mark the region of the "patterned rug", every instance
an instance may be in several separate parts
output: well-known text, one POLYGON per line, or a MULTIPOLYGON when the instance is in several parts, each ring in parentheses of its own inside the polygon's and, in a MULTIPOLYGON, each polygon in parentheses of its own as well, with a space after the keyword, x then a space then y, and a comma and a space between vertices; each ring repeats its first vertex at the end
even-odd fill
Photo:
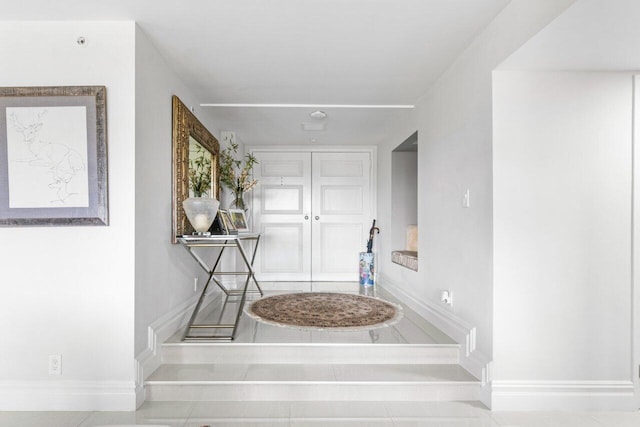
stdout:
POLYGON ((401 312, 399 307, 381 299, 352 294, 332 293, 294 293, 267 297, 254 301, 245 310, 249 315, 259 321, 280 326, 289 326, 298 328, 351 330, 356 329, 372 329, 390 325, 398 320, 401 312))

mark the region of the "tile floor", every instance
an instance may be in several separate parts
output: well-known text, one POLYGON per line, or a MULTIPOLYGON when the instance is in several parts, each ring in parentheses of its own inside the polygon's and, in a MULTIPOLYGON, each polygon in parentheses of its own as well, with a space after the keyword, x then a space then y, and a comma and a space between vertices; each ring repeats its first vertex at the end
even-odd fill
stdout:
MULTIPOLYGON (((383 298, 402 307, 402 315, 398 322, 390 326, 373 330, 351 331, 308 330, 270 325, 256 321, 246 314, 241 317, 234 343, 367 343, 390 344, 447 344, 454 343, 451 339, 389 294, 380 289, 369 287, 365 288, 354 282, 263 282, 261 286, 266 296, 294 292, 333 292, 350 293, 383 298)), ((237 298, 230 298, 225 306, 221 297, 200 310, 196 323, 232 323, 237 312, 237 298)), ((227 335, 229 330, 201 330, 193 329, 190 335, 227 335)), ((166 342, 180 342, 183 334, 179 331, 166 342)), ((256 298, 257 294, 248 296, 247 303, 256 298)))
POLYGON ((516 412, 491 412, 477 403, 464 402, 220 402, 146 402, 137 412, 0 412, 0 427, 92 427, 141 425, 171 427, 236 426, 286 426, 290 427, 307 426, 327 426, 331 427, 346 426, 397 426, 457 427, 640 427, 640 413, 516 412))
MULTIPOLYGON (((291 427, 306 426, 372 426, 407 427, 411 426, 442 427, 640 427, 640 412, 629 413, 543 412, 492 412, 476 402, 274 402, 146 402, 136 412, 0 412, 0 427, 100 427, 144 425, 169 427, 238 426, 287 426, 291 427)), ((418 343, 451 343, 450 339, 404 307, 404 318, 394 326, 382 329, 373 335, 369 331, 339 334, 322 331, 297 331, 259 324, 244 316, 236 342, 331 342, 418 343)), ((287 291, 332 291, 362 292, 350 284, 297 283, 278 288, 264 284, 269 293, 287 291)), ((216 316, 215 307, 204 316, 216 316)), ((179 334, 170 339, 179 342, 179 334)), ((388 294, 379 296, 393 300, 388 294)))

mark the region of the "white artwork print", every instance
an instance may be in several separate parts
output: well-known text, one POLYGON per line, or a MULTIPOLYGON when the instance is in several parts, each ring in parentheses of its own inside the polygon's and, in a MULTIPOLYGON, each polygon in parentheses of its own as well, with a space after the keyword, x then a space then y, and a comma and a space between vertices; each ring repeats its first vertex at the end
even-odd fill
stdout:
POLYGON ((89 207, 87 159, 87 133, 86 106, 66 106, 64 107, 6 107, 9 204, 11 208, 89 207))

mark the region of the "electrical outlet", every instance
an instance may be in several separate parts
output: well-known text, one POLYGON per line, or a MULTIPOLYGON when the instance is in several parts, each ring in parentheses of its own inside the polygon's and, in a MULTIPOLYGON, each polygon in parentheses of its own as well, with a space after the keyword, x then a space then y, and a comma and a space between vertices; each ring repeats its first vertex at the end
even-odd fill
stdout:
POLYGON ((441 302, 447 305, 452 305, 452 293, 449 291, 446 290, 442 292, 441 298, 441 302))
POLYGON ((52 375, 61 375, 61 356, 60 354, 56 354, 54 355, 50 355, 49 358, 49 374, 52 375))
POLYGON ((463 193, 462 204, 463 208, 469 208, 470 206, 470 190, 468 189, 467 188, 464 194, 463 193))
POLYGON ((195 277, 194 280, 194 292, 197 292, 198 281, 198 277, 195 277))

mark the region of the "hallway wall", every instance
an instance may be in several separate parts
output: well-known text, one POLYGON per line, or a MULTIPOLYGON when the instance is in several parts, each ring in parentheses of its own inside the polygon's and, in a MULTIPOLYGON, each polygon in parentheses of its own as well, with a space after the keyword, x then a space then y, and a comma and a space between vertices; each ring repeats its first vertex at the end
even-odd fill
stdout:
POLYGON ((529 409, 634 409, 633 392, 631 300, 632 290, 631 264, 632 142, 632 75, 624 73, 495 71, 494 76, 494 390, 494 409, 524 410, 529 409), (573 387, 573 397, 557 398, 558 389, 573 387))
POLYGON ((134 404, 133 357, 134 283, 135 116, 134 103, 134 23, 83 22, 2 22, 0 26, 1 86, 103 85, 107 87, 107 146, 108 156, 109 226, 41 227, 0 227, 0 294, 0 335, 2 339, 0 354, 0 410, 68 410, 131 409, 134 404), (62 376, 48 375, 48 355, 62 354, 62 376), (82 47, 75 42, 80 35, 89 42, 82 47))
MULTIPOLYGON (((138 404, 142 402, 142 377, 151 373, 159 362, 156 346, 176 327, 187 320, 184 314, 180 315, 182 309, 195 302, 194 277, 198 278, 198 293, 208 278, 206 274, 179 244, 171 244, 172 224, 172 95, 177 95, 187 107, 194 108, 194 114, 215 137, 219 133, 197 102, 197 98, 186 86, 149 40, 142 30, 136 26, 135 41, 135 106, 136 110, 135 177, 135 258, 135 352, 137 367, 138 404), (179 319, 172 319, 171 315, 177 315, 179 319)), ((216 290, 209 293, 215 295, 216 290)))
MULTIPOLYGON (((492 186, 492 69, 574 2, 569 0, 533 2, 515 0, 509 4, 457 59, 432 88, 418 100, 413 119, 399 123, 394 132, 396 136, 380 149, 380 226, 382 230, 389 229, 391 207, 387 206, 392 188, 386 177, 390 177, 391 150, 418 129, 418 185, 419 273, 402 271, 390 262, 389 238, 382 240, 379 252, 381 282, 419 308, 440 327, 455 336, 469 353, 462 361, 463 365, 485 380, 489 379, 488 365, 493 355, 492 186), (440 301, 441 290, 450 290, 453 294, 453 306, 445 306, 440 301), (462 197, 466 189, 470 190, 470 209, 462 208, 462 197)), ((489 396, 484 396, 485 403, 489 403, 489 396)))

